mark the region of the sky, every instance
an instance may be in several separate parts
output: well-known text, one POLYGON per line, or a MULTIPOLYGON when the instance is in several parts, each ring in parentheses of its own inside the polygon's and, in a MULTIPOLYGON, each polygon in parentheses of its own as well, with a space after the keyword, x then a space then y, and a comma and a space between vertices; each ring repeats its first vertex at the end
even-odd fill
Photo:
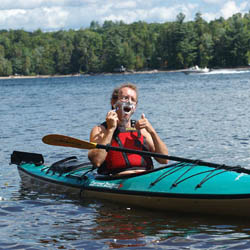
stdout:
POLYGON ((105 20, 122 21, 128 24, 137 21, 144 21, 150 23, 155 22, 162 23, 176 20, 176 16, 181 12, 185 15, 185 21, 194 20, 195 14, 199 12, 202 14, 202 18, 209 22, 218 18, 223 17, 226 19, 236 13, 240 13, 244 14, 249 12, 250 8, 250 0, 158 0, 0 0, 0 29, 22 29, 28 31, 33 31, 39 29, 46 31, 51 31, 86 28, 90 26, 91 21, 97 21, 101 26, 105 20))

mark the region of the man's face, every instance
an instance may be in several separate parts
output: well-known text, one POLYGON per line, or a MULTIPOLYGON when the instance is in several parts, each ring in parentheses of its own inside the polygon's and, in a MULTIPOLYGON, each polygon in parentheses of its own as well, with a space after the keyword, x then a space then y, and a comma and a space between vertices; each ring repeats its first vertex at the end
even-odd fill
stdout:
POLYGON ((120 120, 124 120, 124 119, 128 121, 134 112, 135 112, 137 103, 137 96, 136 91, 128 87, 123 87, 125 88, 120 89, 118 95, 118 100, 115 105, 119 119, 120 120))

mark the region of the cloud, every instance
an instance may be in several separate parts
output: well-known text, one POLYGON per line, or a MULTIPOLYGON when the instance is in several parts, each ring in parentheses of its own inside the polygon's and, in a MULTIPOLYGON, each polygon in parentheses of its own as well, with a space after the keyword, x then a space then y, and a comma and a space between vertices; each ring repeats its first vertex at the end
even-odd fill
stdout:
POLYGON ((60 29, 65 27, 68 16, 68 12, 59 7, 55 7, 49 8, 45 7, 38 9, 16 9, 4 10, 0 11, 0 24, 1 22, 0 28, 3 29, 7 27, 11 27, 11 29, 17 29, 34 30, 40 28, 48 30, 55 29, 60 29))
POLYGON ((150 22, 163 22, 175 20, 177 15, 181 12, 185 14, 187 20, 192 18, 192 10, 195 5, 187 4, 168 4, 164 1, 160 0, 129 0, 125 1, 119 0, 108 0, 104 2, 101 0, 28 0, 17 0, 13 1, 11 5, 9 0, 1 0, 0 11, 0 29, 10 28, 15 29, 24 28, 30 30, 41 28, 45 30, 69 28, 77 28, 89 26, 90 22, 94 20, 101 23, 106 20, 119 21, 121 20, 127 23, 135 22, 140 20, 150 22))
POLYGON ((220 17, 218 14, 219 13, 214 13, 216 12, 212 13, 208 13, 202 14, 202 18, 208 22, 209 22, 216 19, 220 17))
POLYGON ((244 11, 246 8, 248 4, 247 2, 242 2, 238 7, 235 2, 236 1, 230 1, 226 2, 220 11, 222 15, 224 18, 228 18, 232 16, 232 15, 240 12, 244 12, 244 11))
POLYGON ((222 17, 226 19, 237 13, 246 13, 248 12, 250 7, 250 3, 246 1, 237 1, 237 2, 232 0, 228 1, 224 0, 203 0, 204 2, 211 3, 209 4, 215 3, 217 7, 215 11, 213 8, 211 12, 207 10, 205 13, 202 13, 202 16, 205 20, 210 21, 214 20, 217 18, 218 18, 222 17))
POLYGON ((45 7, 49 7, 54 6, 58 4, 58 0, 47 1, 41 0, 30 0, 26 1, 18 0, 13 1, 5 0, 1 0, 1 2, 0 9, 5 10, 22 9, 32 9, 45 7))
POLYGON ((106 10, 101 18, 102 22, 106 20, 118 21, 121 20, 127 23, 135 22, 136 21, 141 20, 145 20, 148 22, 158 22, 163 23, 161 22, 171 21, 175 20, 177 15, 181 12, 186 16, 186 20, 191 20, 193 11, 193 10, 198 6, 193 4, 181 5, 180 4, 169 7, 163 7, 165 6, 160 7, 150 6, 150 8, 144 8, 144 6, 138 6, 138 4, 137 3, 137 8, 131 8, 130 10, 126 9, 122 10, 119 10, 119 12, 111 11, 115 8, 113 6, 106 10))
POLYGON ((127 9, 136 8, 136 2, 134 1, 129 1, 125 2, 122 2, 115 7, 118 9, 127 9))
POLYGON ((85 1, 79 0, 24 0, 17 0, 13 1, 7 0, 1 0, 1 2, 0 9, 4 10, 9 9, 7 10, 14 9, 32 9, 45 8, 45 7, 49 8, 58 7, 82 7, 89 6, 95 4, 99 2, 99 0, 83 0, 85 1))
POLYGON ((210 4, 216 4, 219 5, 217 4, 222 3, 226 0, 203 0, 203 2, 210 4))
POLYGON ((0 29, 23 29, 31 31, 40 28, 43 30, 74 29, 84 28, 88 27, 93 20, 97 21, 101 24, 106 20, 119 21, 121 20, 127 23, 138 21, 155 22, 161 23, 176 20, 176 16, 181 12, 186 16, 185 21, 193 20, 196 13, 201 12, 204 19, 210 21, 221 16, 227 18, 238 12, 243 13, 249 11, 249 4, 247 0, 238 0, 237 2, 233 0, 205 0, 201 1, 195 0, 191 1, 185 0, 180 1, 174 0, 105 0, 107 1, 99 0, 0 0, 0 29))

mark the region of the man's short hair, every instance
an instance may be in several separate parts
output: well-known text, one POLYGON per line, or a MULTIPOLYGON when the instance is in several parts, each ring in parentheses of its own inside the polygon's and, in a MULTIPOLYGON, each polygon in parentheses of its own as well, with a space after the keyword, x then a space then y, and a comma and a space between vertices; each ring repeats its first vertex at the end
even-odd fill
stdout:
POLYGON ((115 88, 112 93, 111 98, 111 107, 113 110, 112 102, 114 102, 115 103, 118 99, 119 91, 123 88, 127 88, 125 87, 133 89, 136 93, 137 99, 137 104, 138 102, 138 90, 136 85, 132 83, 128 82, 129 83, 125 83, 115 88))

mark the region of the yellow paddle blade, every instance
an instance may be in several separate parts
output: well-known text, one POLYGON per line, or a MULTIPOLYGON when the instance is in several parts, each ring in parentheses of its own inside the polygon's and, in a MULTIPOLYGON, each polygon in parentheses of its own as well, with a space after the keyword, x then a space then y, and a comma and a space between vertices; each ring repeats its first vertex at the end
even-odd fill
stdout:
POLYGON ((47 144, 56 146, 71 147, 82 149, 93 149, 97 147, 97 144, 95 143, 85 141, 81 140, 71 137, 62 135, 54 134, 49 134, 51 135, 47 135, 42 138, 42 141, 47 144))

